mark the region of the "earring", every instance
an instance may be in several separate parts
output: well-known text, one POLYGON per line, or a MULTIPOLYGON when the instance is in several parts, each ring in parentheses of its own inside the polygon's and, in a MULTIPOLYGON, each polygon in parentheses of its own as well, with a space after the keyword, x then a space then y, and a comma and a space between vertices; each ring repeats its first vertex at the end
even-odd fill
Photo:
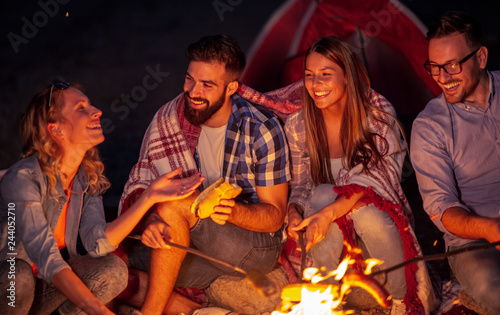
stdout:
POLYGON ((61 136, 59 137, 64 138, 64 136, 60 130, 58 129, 53 129, 53 130, 54 135, 61 136))

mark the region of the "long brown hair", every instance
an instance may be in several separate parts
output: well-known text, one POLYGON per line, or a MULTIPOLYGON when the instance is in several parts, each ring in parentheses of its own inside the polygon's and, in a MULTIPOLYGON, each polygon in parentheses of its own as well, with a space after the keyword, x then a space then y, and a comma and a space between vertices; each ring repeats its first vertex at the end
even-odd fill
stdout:
MULTIPOLYGON (((51 86, 48 86, 33 97, 27 109, 22 118, 20 134, 23 143, 22 158, 28 157, 34 154, 38 154, 38 159, 42 172, 48 177, 49 191, 52 196, 54 195, 58 177, 62 175, 59 170, 64 151, 55 138, 48 130, 48 124, 60 121, 63 119, 61 112, 64 104, 64 99, 63 95, 65 90, 58 89, 53 87, 50 99, 50 104, 48 104, 51 86)), ((89 180, 89 186, 88 193, 102 193, 111 185, 104 175, 104 166, 100 159, 97 148, 93 147, 87 151, 82 162, 83 167, 89 180)), ((71 87, 81 90, 80 85, 71 85, 71 87)))
MULTIPOLYGON (((364 171, 369 171, 368 167, 370 163, 384 167, 383 157, 387 152, 388 147, 386 139, 382 139, 384 149, 380 153, 373 139, 379 135, 371 133, 368 123, 369 117, 387 125, 385 121, 381 119, 380 115, 390 115, 373 107, 370 101, 370 83, 366 69, 359 58, 345 41, 335 36, 319 38, 306 52, 304 62, 304 69, 307 56, 313 52, 318 53, 332 61, 342 68, 346 79, 347 98, 346 105, 342 118, 340 135, 343 152, 346 158, 346 166, 350 169, 359 164, 363 165, 364 171)), ((321 110, 316 107, 304 84, 304 115, 307 145, 310 157, 312 179, 316 185, 325 183, 336 184, 331 169, 328 141, 325 122, 321 110)))

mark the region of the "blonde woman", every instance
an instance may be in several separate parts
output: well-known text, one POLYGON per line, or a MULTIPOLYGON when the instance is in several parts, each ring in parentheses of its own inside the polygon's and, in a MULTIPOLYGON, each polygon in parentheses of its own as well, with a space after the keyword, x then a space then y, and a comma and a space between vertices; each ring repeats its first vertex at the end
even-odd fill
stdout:
MULTIPOLYGON (((412 213, 399 183, 406 151, 396 120, 394 109, 382 96, 371 90, 366 70, 358 57, 353 53, 348 44, 338 37, 323 37, 316 42, 306 51, 304 69, 304 104, 302 109, 287 118, 285 128, 290 147, 293 165, 292 170, 291 195, 288 207, 289 224, 288 233, 295 239, 305 230, 306 250, 310 252, 315 265, 332 270, 337 268, 343 249, 343 239, 353 244, 357 237, 362 240, 370 256, 385 261, 381 268, 393 266, 419 254, 418 244, 408 223, 412 213)), ((423 310, 421 302, 417 296, 416 266, 411 266, 388 273, 388 281, 393 301, 392 314, 403 314, 407 311, 423 310)))
POLYGON ((191 194, 201 183, 200 173, 181 180, 172 180, 182 169, 175 170, 155 180, 126 214, 108 224, 105 220, 101 195, 110 184, 103 174, 103 167, 95 147, 104 140, 100 119, 102 112, 94 106, 78 86, 55 80, 33 98, 22 120, 23 158, 9 169, 0 181, 0 253, 2 260, 0 264, 0 286, 3 292, 0 307, 2 314, 49 314, 57 309, 60 314, 73 314, 83 312, 91 314, 112 314, 104 305, 126 288, 128 278, 126 265, 116 255, 109 255, 132 230, 151 206, 158 202, 183 198, 191 194), (5 294, 12 283, 11 271, 13 265, 10 261, 15 252, 15 299, 9 299, 5 294))

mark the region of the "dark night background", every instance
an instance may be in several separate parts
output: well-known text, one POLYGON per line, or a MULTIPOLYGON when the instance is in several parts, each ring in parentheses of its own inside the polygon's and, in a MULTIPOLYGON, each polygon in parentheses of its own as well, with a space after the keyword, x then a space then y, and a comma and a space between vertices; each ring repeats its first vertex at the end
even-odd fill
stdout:
MULTIPOLYGON (((257 1, 245 0, 218 0, 229 5, 231 9, 220 15, 214 6, 214 1, 176 1, 60 0, 61 4, 55 0, 29 1, 1 1, 0 8, 0 81, 0 169, 6 169, 18 159, 21 149, 18 130, 20 117, 33 95, 57 77, 81 84, 94 105, 103 111, 103 117, 108 125, 104 127, 106 141, 99 146, 112 187, 105 195, 104 202, 108 209, 116 208, 130 169, 137 161, 143 135, 156 110, 163 104, 181 92, 187 63, 183 53, 187 45, 206 35, 222 33, 236 37, 244 51, 248 52, 259 31, 277 8, 286 1, 276 0, 257 1), (41 26, 25 43, 19 44, 17 53, 7 37, 10 32, 22 36, 22 27, 42 10, 40 3, 57 3, 53 16, 39 22, 41 26), (157 81, 149 79, 148 83, 156 86, 148 90, 143 89, 143 80, 151 70, 158 69, 162 74, 157 81), (134 94, 140 97, 127 106, 121 96, 134 94)), ((486 42, 490 52, 489 69, 500 69, 500 20, 498 16, 500 5, 499 1, 457 1, 403 0, 404 4, 418 16, 424 24, 448 10, 461 10, 469 12, 478 18, 483 24, 486 42)), ((411 120, 405 122, 407 132, 411 126, 411 120)), ((418 193, 413 185, 409 194, 418 193)))

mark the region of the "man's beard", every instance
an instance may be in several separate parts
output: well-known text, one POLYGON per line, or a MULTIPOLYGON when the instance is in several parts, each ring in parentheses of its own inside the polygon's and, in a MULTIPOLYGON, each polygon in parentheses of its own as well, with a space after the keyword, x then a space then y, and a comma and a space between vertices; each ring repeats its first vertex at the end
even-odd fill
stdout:
POLYGON ((187 120, 192 124, 196 126, 203 124, 209 119, 224 105, 225 99, 225 93, 222 93, 221 97, 211 105, 208 100, 203 98, 191 98, 188 92, 184 92, 185 105, 184 110, 184 115, 187 120), (200 101, 205 102, 206 106, 205 108, 199 110, 192 108, 190 103, 190 99, 195 101, 200 102, 200 101))

